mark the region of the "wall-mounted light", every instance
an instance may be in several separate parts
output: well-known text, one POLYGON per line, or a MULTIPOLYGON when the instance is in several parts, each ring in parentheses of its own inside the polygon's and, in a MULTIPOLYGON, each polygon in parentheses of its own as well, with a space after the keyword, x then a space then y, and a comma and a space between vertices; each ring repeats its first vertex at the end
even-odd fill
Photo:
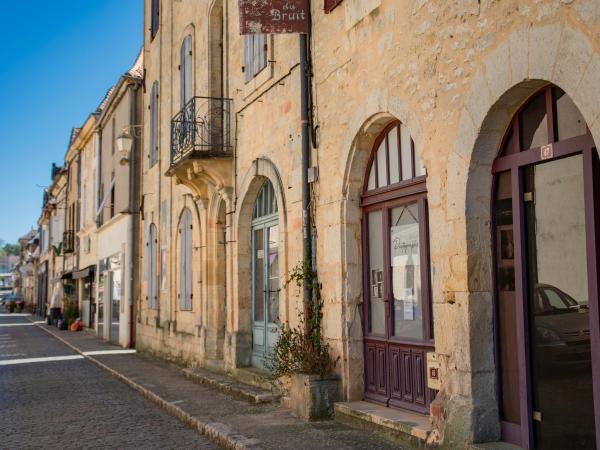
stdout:
POLYGON ((120 165, 124 166, 130 163, 130 155, 133 145, 134 137, 141 137, 137 135, 141 135, 141 129, 136 131, 136 128, 141 128, 141 125, 133 125, 124 128, 121 135, 116 139, 116 143, 119 154, 119 161, 120 165))

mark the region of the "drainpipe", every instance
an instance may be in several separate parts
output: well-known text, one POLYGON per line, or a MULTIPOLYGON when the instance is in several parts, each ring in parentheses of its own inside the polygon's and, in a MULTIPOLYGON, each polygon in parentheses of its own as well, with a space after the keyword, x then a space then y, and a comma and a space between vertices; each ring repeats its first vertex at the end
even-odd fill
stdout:
MULTIPOLYGON (((310 209, 310 189, 308 177, 308 171, 310 163, 309 116, 310 108, 309 94, 310 76, 310 71, 308 55, 308 44, 309 34, 300 34, 300 60, 301 90, 301 117, 302 165, 302 200, 303 222, 303 265, 309 264, 310 274, 312 274, 314 270, 312 255, 311 222, 310 209)), ((312 312, 312 277, 304 270, 303 290, 304 310, 304 329, 307 336, 311 330, 309 325, 312 312)), ((308 15, 310 24, 311 17, 309 8, 308 15)))
MULTIPOLYGON (((129 166, 130 170, 129 177, 129 226, 128 241, 129 292, 130 302, 129 306, 130 310, 129 324, 130 332, 129 347, 135 347, 135 325, 134 316, 136 312, 136 296, 137 292, 134 292, 136 285, 135 280, 137 279, 134 267, 135 255, 139 252, 138 231, 138 219, 139 213, 136 200, 137 198, 138 179, 137 166, 137 153, 139 140, 137 136, 139 131, 134 128, 132 132, 133 142, 129 158, 129 166)), ((140 87, 140 83, 136 81, 135 84, 130 84, 129 88, 130 98, 130 124, 134 126, 137 125, 137 92, 140 87)))

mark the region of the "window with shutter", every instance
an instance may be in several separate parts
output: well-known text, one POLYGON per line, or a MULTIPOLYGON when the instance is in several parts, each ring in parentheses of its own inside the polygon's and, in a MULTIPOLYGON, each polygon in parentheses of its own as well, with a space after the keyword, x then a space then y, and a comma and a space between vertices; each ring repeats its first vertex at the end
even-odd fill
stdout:
POLYGON ((179 229, 180 246, 179 269, 180 276, 179 291, 179 304, 181 310, 192 310, 193 289, 192 278, 192 217, 189 209, 185 209, 181 217, 179 229))
POLYGON ((193 74, 192 65, 192 37, 189 35, 185 37, 181 47, 180 62, 180 90, 181 108, 192 98, 192 78, 193 74))
POLYGON ((263 34, 244 35, 244 65, 245 81, 248 82, 264 69, 267 65, 267 35, 263 34))
POLYGON ((150 27, 151 39, 154 39, 159 29, 159 25, 160 23, 159 19, 160 7, 160 0, 151 0, 151 12, 150 27))
POLYGON ((150 106, 150 139, 149 162, 149 166, 152 167, 158 162, 158 135, 159 109, 158 104, 159 88, 158 81, 154 81, 151 91, 150 106))

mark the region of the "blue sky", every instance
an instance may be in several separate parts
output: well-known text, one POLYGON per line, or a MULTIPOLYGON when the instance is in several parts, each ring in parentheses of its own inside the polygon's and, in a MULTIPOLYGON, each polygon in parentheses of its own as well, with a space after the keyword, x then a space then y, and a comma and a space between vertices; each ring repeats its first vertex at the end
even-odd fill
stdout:
POLYGON ((143 0, 34 0, 3 2, 3 23, 0 29, 0 239, 13 243, 37 223, 41 209, 43 186, 50 184, 50 170, 52 162, 62 164, 71 128, 83 124, 89 113, 94 111, 108 89, 133 63, 141 47, 143 39, 143 0))

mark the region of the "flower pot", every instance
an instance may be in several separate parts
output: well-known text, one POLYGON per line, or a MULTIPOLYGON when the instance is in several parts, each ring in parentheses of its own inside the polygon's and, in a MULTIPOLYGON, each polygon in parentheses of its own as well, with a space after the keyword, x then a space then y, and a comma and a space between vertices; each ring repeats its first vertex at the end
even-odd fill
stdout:
POLYGON ((281 381, 286 395, 281 402, 297 416, 306 420, 319 420, 332 418, 334 413, 334 403, 341 400, 341 380, 336 377, 330 377, 322 379, 317 375, 295 374, 281 381))

